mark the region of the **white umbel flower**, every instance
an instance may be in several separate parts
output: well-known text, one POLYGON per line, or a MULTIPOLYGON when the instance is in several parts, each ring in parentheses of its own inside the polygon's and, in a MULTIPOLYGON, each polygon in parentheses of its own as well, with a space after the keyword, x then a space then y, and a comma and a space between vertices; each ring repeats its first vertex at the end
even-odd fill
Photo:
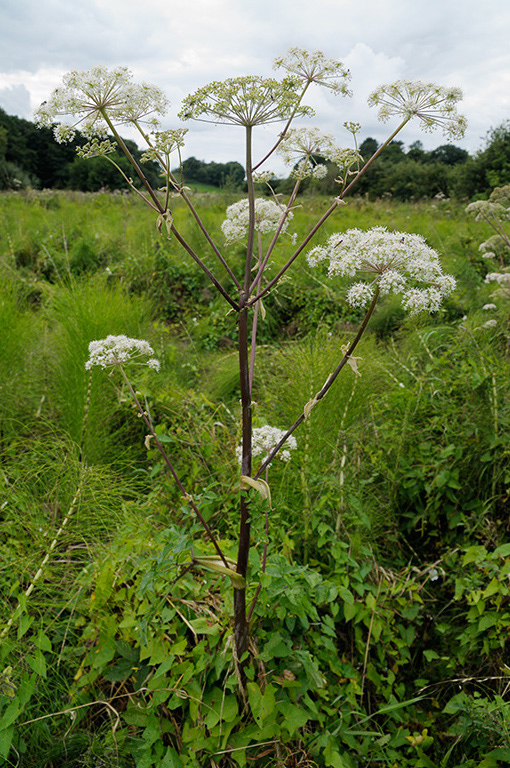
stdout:
POLYGON ((154 356, 155 352, 147 341, 128 337, 124 335, 110 335, 105 339, 92 341, 89 345, 89 360, 84 364, 87 370, 97 365, 103 368, 125 365, 131 363, 146 365, 159 372, 160 363, 154 356))
POLYGON ((320 51, 308 51, 299 47, 291 47, 284 56, 279 57, 274 60, 274 68, 285 68, 290 75, 301 79, 308 84, 313 82, 331 89, 336 94, 346 96, 352 95, 347 85, 351 77, 349 70, 340 61, 328 58, 320 51))
POLYGON ((55 136, 59 142, 71 141, 74 137, 78 125, 81 132, 89 138, 100 135, 105 136, 109 128, 105 115, 115 124, 138 122, 152 114, 151 122, 155 123, 155 114, 163 115, 168 107, 168 101, 160 89, 155 86, 144 83, 139 84, 133 83, 131 71, 125 67, 108 68, 101 66, 97 66, 88 71, 73 71, 63 76, 63 85, 55 90, 47 102, 43 103, 35 113, 36 125, 50 127, 56 123, 55 136))
MULTIPOLYGON (((232 242, 243 240, 248 230, 249 220, 249 202, 247 198, 229 206, 226 210, 226 218, 221 226, 222 230, 227 242, 232 242)), ((278 204, 265 198, 256 198, 255 203, 255 231, 265 234, 275 232, 282 218, 284 211, 278 204)), ((281 229, 282 234, 286 231, 289 223, 293 216, 292 212, 289 212, 281 229)))
MULTIPOLYGON (((265 424, 264 426, 253 430, 252 439, 252 456, 255 457, 261 455, 265 457, 277 446, 286 433, 285 431, 265 424)), ((291 435, 287 439, 285 443, 285 447, 280 450, 276 457, 284 462, 288 462, 291 457, 290 451, 297 449, 297 442, 295 437, 291 435)), ((236 447, 236 455, 240 465, 242 461, 242 446, 236 447)))
POLYGON ((464 135, 467 124, 466 118, 458 114, 456 108, 457 102, 463 97, 460 88, 451 88, 440 86, 436 84, 417 81, 400 80, 393 83, 381 86, 372 93, 368 100, 369 106, 379 106, 378 118, 385 123, 393 116, 401 117, 407 120, 416 116, 420 121, 424 130, 430 131, 439 126, 445 135, 453 139, 459 139, 464 135))
POLYGON ((437 311, 443 299, 455 289, 456 281, 452 276, 444 274, 436 251, 429 247, 421 235, 398 232, 390 232, 383 227, 376 227, 367 231, 351 229, 344 233, 336 233, 329 238, 325 245, 314 248, 307 257, 310 265, 314 266, 323 261, 329 262, 328 273, 330 277, 335 275, 353 277, 364 274, 372 275, 372 280, 355 283, 348 292, 347 299, 351 306, 364 307, 372 300, 376 285, 382 294, 391 293, 402 294, 402 305, 413 313, 424 310, 437 311))

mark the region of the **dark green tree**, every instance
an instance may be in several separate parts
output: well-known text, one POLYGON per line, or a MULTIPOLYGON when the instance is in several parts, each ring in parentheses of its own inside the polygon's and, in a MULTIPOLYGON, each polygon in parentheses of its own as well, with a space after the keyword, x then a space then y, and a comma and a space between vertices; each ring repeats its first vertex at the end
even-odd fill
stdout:
POLYGON ((469 153, 465 150, 456 146, 447 144, 448 145, 442 145, 426 154, 429 161, 440 163, 451 166, 466 162, 469 157, 469 153))

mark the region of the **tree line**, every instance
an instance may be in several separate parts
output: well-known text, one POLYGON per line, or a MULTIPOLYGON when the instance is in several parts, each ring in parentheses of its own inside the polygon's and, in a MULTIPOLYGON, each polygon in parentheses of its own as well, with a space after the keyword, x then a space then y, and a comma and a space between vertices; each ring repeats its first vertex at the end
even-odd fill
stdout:
MULTIPOLYGON (((466 198, 486 197, 494 187, 510 184, 510 119, 487 133, 484 147, 473 155, 455 145, 447 144, 427 152, 419 140, 406 149, 402 141, 393 141, 385 150, 378 163, 361 178, 357 188, 358 194, 376 198, 387 196, 402 200, 442 197, 466 198)), ((84 159, 76 156, 76 147, 85 142, 79 134, 70 144, 58 144, 49 128, 37 128, 33 122, 10 115, 0 108, 0 189, 52 188, 94 191, 104 188, 114 190, 128 187, 113 167, 105 158, 84 159)), ((180 173, 186 184, 201 183, 217 188, 242 191, 244 183, 244 170, 241 164, 234 161, 225 163, 207 162, 191 157, 183 161, 180 173)), ((332 194, 338 191, 335 166, 330 166, 324 180, 303 182, 302 191, 332 194)), ((366 138, 358 148, 365 163, 377 149, 379 144, 372 138, 366 138)), ((143 166, 151 184, 157 186, 158 168, 150 161, 143 166)), ((278 192, 287 192, 293 184, 291 178, 275 180, 273 186, 278 192)), ((112 157, 129 177, 133 171, 124 156, 117 153, 112 157)), ((138 160, 142 153, 133 141, 125 141, 138 160)))

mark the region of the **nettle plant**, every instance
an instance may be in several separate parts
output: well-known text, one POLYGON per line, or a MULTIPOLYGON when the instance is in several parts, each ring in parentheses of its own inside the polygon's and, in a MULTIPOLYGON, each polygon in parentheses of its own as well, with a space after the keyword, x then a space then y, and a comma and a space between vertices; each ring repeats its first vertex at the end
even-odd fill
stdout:
MULTIPOLYGON (((179 243, 209 279, 237 319, 242 441, 237 453, 240 465, 239 529, 236 560, 227 557, 195 501, 187 492, 128 376, 129 365, 145 362, 155 370, 159 367, 149 343, 119 335, 92 342, 88 366, 118 369, 164 462, 200 522, 213 548, 212 555, 192 558, 192 564, 229 576, 233 586, 235 657, 239 661, 246 657, 249 622, 260 589, 247 583, 251 536, 251 513, 261 506, 250 503, 250 493, 260 493, 265 505, 265 530, 268 534, 271 497, 266 471, 277 455, 288 460, 296 441, 293 434, 327 393, 346 364, 357 370, 354 353, 380 297, 391 292, 402 295, 403 306, 411 312, 436 311, 455 286, 455 279, 443 273, 438 254, 419 236, 377 227, 365 232, 354 229, 334 235, 308 253, 308 263, 329 262, 329 274, 356 278, 346 297, 351 306, 366 309, 365 317, 336 367, 315 397, 303 404, 293 424, 283 431, 267 426, 257 430, 252 428, 252 393, 255 374, 257 328, 264 314, 263 301, 317 235, 325 222, 342 207, 346 196, 379 155, 409 121, 416 117, 426 131, 439 127, 450 138, 462 137, 467 122, 456 111, 461 91, 421 82, 400 81, 378 88, 368 99, 383 121, 394 119, 399 123, 371 158, 363 159, 357 149, 358 123, 343 123, 353 137, 353 148, 340 148, 331 134, 294 124, 314 114, 303 101, 310 86, 322 86, 343 97, 349 96, 349 72, 340 61, 329 59, 323 53, 292 48, 273 65, 286 73, 282 80, 255 76, 236 77, 206 85, 184 99, 179 118, 222 124, 244 130, 247 197, 227 208, 223 229, 224 243, 207 229, 178 170, 186 129, 162 130, 161 119, 169 103, 159 88, 152 85, 134 83, 128 69, 95 67, 90 72, 71 72, 35 114, 39 125, 53 125, 58 141, 70 141, 78 129, 89 141, 77 151, 83 157, 103 156, 111 161, 116 145, 125 153, 141 183, 140 189, 118 168, 131 187, 154 211, 159 232, 179 243), (297 212, 296 200, 303 178, 325 176, 327 163, 338 166, 338 194, 275 275, 272 263, 274 252, 297 212), (295 184, 287 201, 274 193, 262 198, 256 196, 255 184, 268 183, 271 176, 262 167, 277 151, 291 167, 295 184), (154 190, 118 132, 127 125, 136 127, 147 148, 143 158, 158 163, 164 182, 154 190), (205 258, 195 250, 177 228, 171 212, 175 196, 183 200, 209 248, 210 256, 205 258), (282 129, 263 158, 253 158, 253 131, 272 123, 282 123, 282 129), (237 278, 231 254, 235 246, 236 260, 240 242, 244 243, 244 267, 242 279, 237 278)), ((265 544, 261 568, 265 571, 268 548, 265 544)))

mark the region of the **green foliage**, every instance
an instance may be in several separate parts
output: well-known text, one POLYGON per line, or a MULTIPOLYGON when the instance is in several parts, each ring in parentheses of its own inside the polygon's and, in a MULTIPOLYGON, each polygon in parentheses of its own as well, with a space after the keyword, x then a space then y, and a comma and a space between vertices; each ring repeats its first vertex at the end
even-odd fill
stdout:
MULTIPOLYGON (((227 555, 234 556, 239 400, 235 355, 225 340, 235 337, 236 325, 176 244, 159 236, 150 215, 131 197, 100 194, 74 196, 53 193, 7 194, 0 198, 2 259, 0 381, 2 417, 0 481, 0 591, 5 608, 0 627, 0 758, 8 765, 35 768, 94 766, 203 768, 259 765, 440 768, 494 768, 510 761, 508 724, 509 536, 507 511, 510 470, 506 437, 510 428, 507 309, 496 309, 497 328, 484 328, 491 288, 483 283, 486 267, 477 250, 483 228, 450 202, 419 205, 352 201, 331 228, 363 227, 387 219, 392 228, 422 232, 445 256, 445 268, 459 277, 459 290, 439 317, 397 321, 391 303, 383 304, 357 354, 360 377, 348 366, 296 435, 299 444, 290 463, 273 462, 268 477, 272 498, 266 568, 262 567, 267 507, 256 497, 252 503, 254 547, 248 577, 248 606, 261 585, 254 611, 245 700, 240 695, 232 648, 230 583, 192 561, 213 551, 168 473, 113 377, 84 370, 88 341, 114 332, 150 338, 163 365, 159 376, 135 375, 135 385, 147 406, 159 436, 227 555)), ((253 423, 290 424, 320 389, 352 337, 357 318, 346 310, 343 280, 326 284, 303 265, 267 299, 253 423)), ((225 198, 206 198, 203 217, 218 239, 225 198)), ((328 202, 317 196, 303 199, 303 231, 328 202)), ((197 236, 176 205, 175 221, 190 240, 197 236)))
POLYGON ((221 163, 211 162, 207 163, 203 161, 198 160, 193 156, 183 161, 182 166, 182 171, 185 183, 190 183, 197 182, 230 191, 234 191, 242 185, 245 177, 245 172, 242 166, 236 162, 221 163))

